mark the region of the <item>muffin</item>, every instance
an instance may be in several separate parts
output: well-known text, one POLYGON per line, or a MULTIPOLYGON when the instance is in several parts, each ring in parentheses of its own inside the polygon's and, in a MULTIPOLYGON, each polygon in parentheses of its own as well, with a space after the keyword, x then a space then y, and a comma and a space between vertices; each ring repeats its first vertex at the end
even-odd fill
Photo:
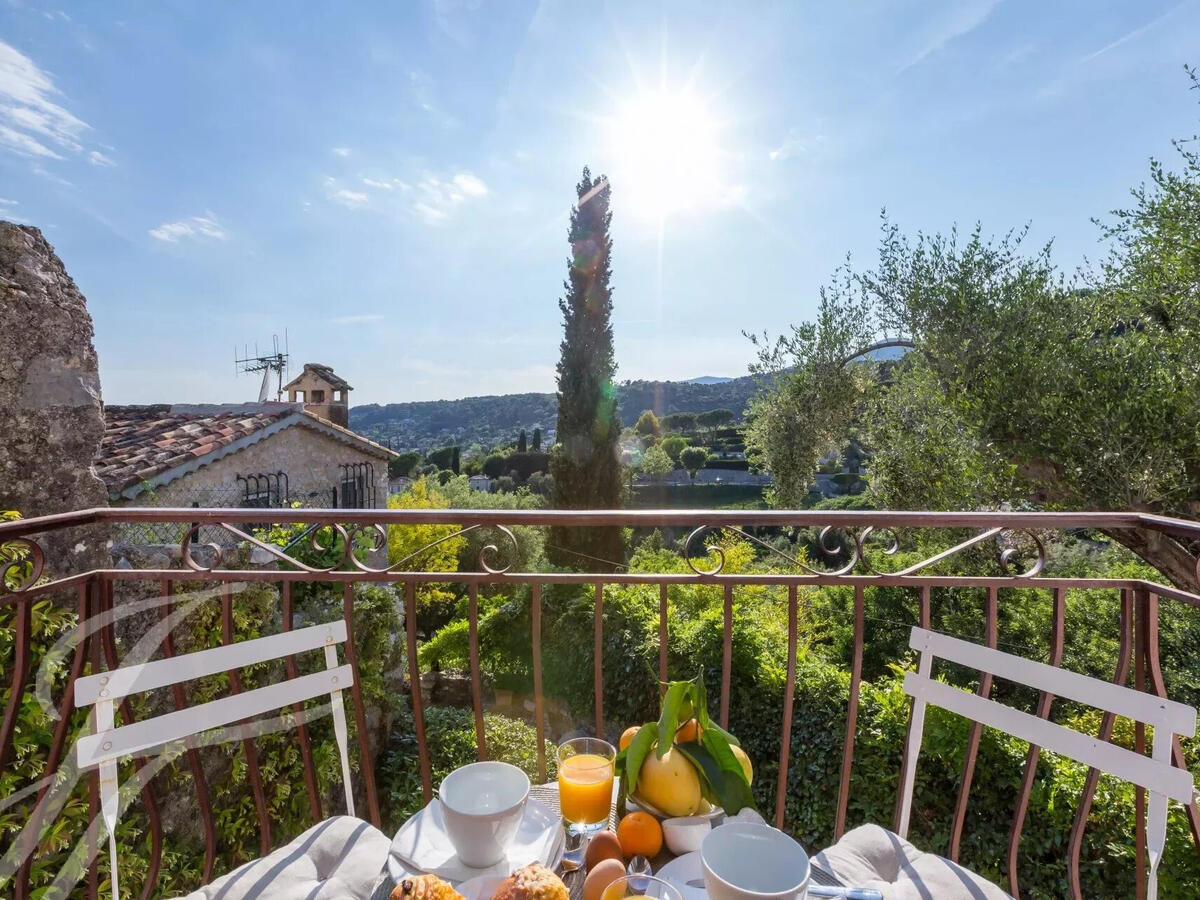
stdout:
POLYGON ((399 882, 390 894, 389 900, 465 900, 462 896, 447 882, 430 873, 417 876, 406 878, 399 882))
POLYGON ((532 863, 516 871, 500 885, 492 896, 492 900, 569 900, 569 892, 562 880, 549 869, 539 863, 532 863))

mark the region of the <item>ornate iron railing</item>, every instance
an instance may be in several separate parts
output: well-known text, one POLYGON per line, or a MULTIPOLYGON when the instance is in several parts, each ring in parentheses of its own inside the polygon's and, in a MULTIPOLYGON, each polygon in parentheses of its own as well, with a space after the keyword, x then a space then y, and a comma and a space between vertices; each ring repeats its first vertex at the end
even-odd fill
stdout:
MULTIPOLYGON (((15 844, 0 852, 0 892, 26 898, 39 830, 48 824, 43 802, 67 756, 74 683, 81 674, 115 668, 119 663, 114 632, 114 595, 121 586, 140 582, 160 585, 159 617, 171 619, 173 590, 180 585, 216 585, 223 643, 235 641, 233 584, 264 582, 280 585, 280 629, 292 628, 296 583, 341 584, 343 613, 350 628, 346 662, 358 666, 352 625, 356 583, 392 583, 403 587, 404 639, 423 795, 427 803, 434 790, 418 663, 417 589, 428 582, 464 585, 468 598, 470 683, 479 757, 488 754, 480 661, 478 599, 482 586, 528 585, 530 601, 532 670, 539 772, 546 773, 542 645, 542 591, 547 585, 578 584, 594 590, 593 663, 595 730, 604 734, 603 630, 605 586, 632 584, 658 586, 658 677, 668 680, 669 587, 693 584, 718 585, 724 594, 719 719, 728 725, 733 657, 734 598, 739 590, 752 585, 779 586, 787 591, 787 656, 775 820, 783 828, 797 672, 799 589, 808 586, 852 587, 853 652, 833 835, 846 830, 854 768, 868 596, 877 587, 909 588, 917 602, 915 624, 930 628, 933 591, 967 587, 983 592, 983 640, 996 647, 1003 590, 1033 587, 1047 592, 1052 604, 1048 662, 1062 665, 1068 591, 1087 588, 1110 589, 1120 597, 1115 682, 1125 683, 1132 667, 1137 689, 1166 697, 1157 637, 1161 603, 1200 606, 1200 595, 1142 579, 1059 577, 1045 574, 1044 532, 1144 528, 1185 544, 1200 544, 1200 524, 1134 513, 675 511, 160 509, 95 509, 0 524, 0 607, 8 607, 14 637, 7 700, 0 723, 0 771, 11 760, 20 708, 34 690, 57 715, 41 781, 19 792, 35 799, 30 825, 15 844), (608 526, 681 529, 689 573, 517 571, 520 526, 608 526), (86 529, 93 540, 103 529, 133 523, 172 523, 186 532, 170 565, 105 565, 74 573, 49 572, 44 545, 66 546, 73 529, 86 529), (33 604, 47 601, 74 609, 82 628, 70 645, 56 703, 30 670, 33 604), (420 558, 435 545, 478 530, 493 536, 479 553, 477 571, 424 571, 420 558), (726 572, 720 533, 734 532, 781 566, 778 572, 726 572), (385 561, 389 526, 452 525, 456 530, 395 561, 385 561), (758 533, 769 528, 813 528, 822 561, 785 552, 758 533), (889 567, 911 531, 943 530, 954 537, 923 559, 889 567), (996 572, 987 576, 944 574, 956 557, 994 547, 996 572), (264 522, 305 526, 281 547, 253 531, 264 522), (321 565, 309 561, 320 554, 332 555, 321 565)), ((357 679, 351 697, 361 760, 359 788, 371 821, 380 824, 380 799, 367 738, 367 709, 357 679)), ((1029 747, 1010 829, 1007 864, 1011 892, 1019 892, 1018 851, 1037 772, 1039 747, 1029 747)), ((204 878, 213 875, 218 846, 208 777, 194 746, 184 755, 193 778, 205 848, 204 878)), ((970 727, 947 853, 959 857, 981 735, 980 725, 970 727)), ((1066 870, 1072 893, 1079 897, 1081 846, 1100 776, 1092 769, 1080 797, 1067 844, 1066 870)), ((151 896, 163 851, 164 833, 153 780, 140 788, 151 839, 143 896, 151 896)), ((246 736, 242 746, 264 854, 275 845, 254 741, 246 736)), ((301 714, 296 734, 311 816, 320 820, 322 805, 309 734, 301 714)), ((1139 813, 1137 840, 1138 891, 1144 890, 1145 850, 1144 817, 1139 813)), ((94 776, 88 794, 91 846, 96 844, 97 791, 94 776)), ((95 853, 89 854, 85 890, 94 898, 99 886, 95 853)), ((1194 843, 1200 853, 1200 813, 1194 800, 1187 812, 1194 843)), ((162 658, 176 655, 169 626, 154 644, 162 658)), ((1099 725, 1099 740, 1112 739, 1115 721, 1107 714, 1099 725)), ((1048 719, 1054 698, 1042 695, 1036 713, 1048 719)), ((189 700, 176 685, 171 702, 185 709, 189 700)), ((1172 750, 1175 765, 1186 766, 1179 742, 1172 750)), ((1139 725, 1134 747, 1144 753, 1145 735, 1139 725)), ((989 694, 991 677, 983 677, 977 692, 989 694)), ((230 689, 240 691, 238 673, 230 672, 230 689)), ((287 660, 288 677, 296 673, 296 660, 287 660)), ((1138 810, 1144 810, 1145 796, 1137 790, 1138 810)), ((0 797, 0 811, 14 799, 0 797)))

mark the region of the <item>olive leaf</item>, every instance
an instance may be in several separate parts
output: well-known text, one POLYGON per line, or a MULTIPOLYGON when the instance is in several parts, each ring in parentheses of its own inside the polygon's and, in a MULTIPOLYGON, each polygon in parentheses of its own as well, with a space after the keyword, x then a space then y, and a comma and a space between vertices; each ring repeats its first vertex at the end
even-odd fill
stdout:
POLYGON ((617 759, 618 770, 622 773, 622 785, 626 796, 632 796, 636 788, 638 778, 643 762, 654 746, 658 728, 657 723, 648 723, 641 727, 625 750, 621 751, 617 759))

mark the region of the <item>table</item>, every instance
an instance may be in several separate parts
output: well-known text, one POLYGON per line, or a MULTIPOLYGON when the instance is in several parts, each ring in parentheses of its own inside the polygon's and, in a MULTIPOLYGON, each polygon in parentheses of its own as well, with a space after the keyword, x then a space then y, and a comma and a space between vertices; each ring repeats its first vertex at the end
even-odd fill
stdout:
MULTIPOLYGON (((562 813, 557 782, 531 786, 530 796, 544 804, 556 814, 562 813)), ((582 900, 582 891, 586 873, 582 868, 576 871, 560 874, 570 893, 571 900, 582 900)), ((842 882, 833 875, 813 866, 811 872, 812 883, 834 886, 843 886, 842 882)), ((371 900, 386 900, 392 888, 391 880, 385 874, 372 895, 371 900)), ((651 861, 652 871, 657 872, 674 857, 664 845, 662 852, 651 861)), ((615 831, 617 822, 616 807, 616 785, 609 816, 608 827, 615 831)))

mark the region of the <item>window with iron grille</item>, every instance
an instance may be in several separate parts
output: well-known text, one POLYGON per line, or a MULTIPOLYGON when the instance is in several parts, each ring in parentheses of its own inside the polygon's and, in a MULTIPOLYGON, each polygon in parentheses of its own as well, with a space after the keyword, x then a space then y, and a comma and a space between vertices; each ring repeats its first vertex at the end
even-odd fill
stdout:
POLYGON ((341 481, 338 506, 342 508, 358 508, 363 509, 375 507, 375 478, 372 463, 351 463, 340 465, 341 481))
POLYGON ((239 502, 241 506, 247 508, 278 508, 286 505, 289 501, 288 476, 284 471, 273 473, 260 473, 235 476, 236 480, 242 486, 243 492, 239 502))

